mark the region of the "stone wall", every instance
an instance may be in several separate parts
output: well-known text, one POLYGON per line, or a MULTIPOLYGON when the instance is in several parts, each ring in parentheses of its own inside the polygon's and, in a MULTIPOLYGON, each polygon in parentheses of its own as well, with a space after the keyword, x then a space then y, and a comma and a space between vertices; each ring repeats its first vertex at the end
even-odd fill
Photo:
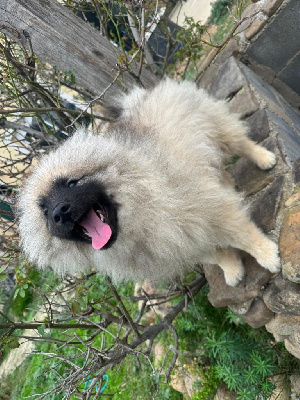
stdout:
POLYGON ((281 94, 298 110, 300 110, 300 81, 299 77, 300 63, 300 31, 299 27, 300 13, 300 0, 252 0, 253 3, 246 8, 241 17, 241 23, 235 31, 235 35, 229 42, 226 48, 218 55, 217 60, 209 69, 209 73, 205 75, 205 79, 210 80, 212 74, 220 62, 228 57, 229 53, 237 56, 256 73, 261 76, 281 94))
MULTIPOLYGON (((217 266, 204 266, 205 274, 210 287, 209 300, 216 307, 227 306, 254 328, 265 326, 268 331, 272 333, 277 341, 284 341, 286 347, 295 357, 300 358, 300 116, 282 96, 245 65, 233 57, 224 60, 224 54, 206 72, 199 84, 219 99, 228 99, 231 111, 238 113, 249 124, 250 137, 264 146, 275 151, 277 158, 277 165, 269 171, 262 171, 249 160, 241 159, 227 168, 235 180, 236 188, 244 193, 251 211, 252 218, 260 228, 274 240, 278 241, 282 262, 282 272, 276 276, 258 265, 255 259, 245 253, 241 253, 246 272, 244 280, 235 288, 226 286, 222 270, 217 266)), ((241 226, 241 236, 244 231, 241 226)))
POLYGON ((295 107, 300 108, 300 81, 299 77, 300 65, 300 31, 299 27, 300 15, 300 0, 261 0, 244 11, 248 16, 256 12, 254 20, 244 34, 244 39, 250 39, 246 44, 247 48, 244 54, 244 59, 253 70, 264 76, 265 80, 278 90, 282 94, 287 97, 295 107))

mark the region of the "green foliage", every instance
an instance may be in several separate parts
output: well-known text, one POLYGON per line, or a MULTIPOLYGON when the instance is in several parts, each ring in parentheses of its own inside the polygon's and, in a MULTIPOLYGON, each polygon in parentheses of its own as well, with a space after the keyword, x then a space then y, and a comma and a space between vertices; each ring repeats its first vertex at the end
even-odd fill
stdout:
POLYGON ((21 263, 19 267, 16 270, 16 277, 17 283, 11 299, 9 312, 15 317, 19 319, 23 319, 23 314, 34 300, 34 287, 39 286, 40 282, 40 274, 38 270, 34 268, 28 267, 25 263, 21 263))
POLYGON ((208 367, 200 373, 198 384, 199 389, 192 395, 191 400, 213 400, 219 383, 219 380, 215 372, 215 368, 211 367, 208 367))
POLYGON ((7 268, 7 266, 5 265, 1 267, 0 270, 0 282, 1 282, 7 279, 7 277, 6 273, 4 273, 7 268))
POLYGON ((205 338, 208 355, 215 365, 215 371, 218 378, 225 383, 228 388, 238 394, 240 399, 259 399, 264 395, 266 399, 271 394, 274 388, 269 379, 274 373, 276 366, 276 353, 268 345, 264 348, 257 342, 253 339, 232 329, 219 333, 212 331, 210 337, 205 338))
MULTIPOLYGON (((109 376, 108 386, 104 393, 115 393, 114 400, 137 400, 152 399, 152 394, 158 400, 182 400, 182 394, 162 382, 165 377, 154 376, 148 360, 141 356, 138 360, 134 357, 128 356, 118 368, 107 372, 109 376)), ((16 369, 7 381, 7 386, 10 400, 22 400, 26 397, 50 391, 56 386, 60 376, 65 378, 69 373, 69 365, 62 361, 61 362, 41 355, 27 356, 26 362, 16 369), (32 379, 27 379, 28 375, 32 379)), ((73 314, 79 313, 91 306, 108 312, 116 306, 116 302, 110 291, 104 277, 97 274, 92 274, 80 282, 72 294, 71 305, 73 314)), ((28 269, 23 264, 18 271, 18 281, 20 286, 26 282, 30 288, 36 306, 41 299, 35 297, 35 286, 39 281, 39 294, 50 293, 59 287, 59 279, 50 272, 37 274, 35 270, 28 269)), ((69 359, 78 366, 82 367, 84 360, 80 355, 84 347, 80 344, 69 346, 63 346, 59 343, 47 342, 36 342, 35 351, 51 354, 57 353, 63 356, 68 355, 69 359)), ((112 346, 114 341, 109 332, 116 336, 119 328, 112 324, 107 328, 107 332, 104 332, 93 339, 93 346, 100 349, 104 343, 108 347, 112 346)), ((53 340, 67 340, 74 334, 69 330, 60 331, 54 330, 49 331, 46 323, 38 328, 38 333, 44 337, 49 336, 53 340)), ((125 297, 132 295, 134 288, 133 283, 119 285, 117 289, 127 307, 133 314, 138 312, 137 304, 127 301, 125 297)), ((19 293, 15 298, 11 295, 10 306, 17 303, 20 308, 18 312, 21 316, 28 306, 34 307, 27 297, 28 288, 25 298, 29 301, 25 303, 19 293)), ((77 336, 85 340, 95 331, 84 331, 80 329, 76 329, 77 336)), ((12 338, 7 345, 7 350, 18 347, 18 339, 12 338)), ((58 400, 63 399, 63 394, 48 394, 46 400, 58 400)), ((78 387, 80 392, 84 393, 84 380, 78 387)), ((99 317, 95 317, 95 321, 99 322, 99 317)))
POLYGON ((59 69, 57 66, 53 66, 54 76, 57 81, 58 82, 67 83, 65 84, 71 85, 71 86, 76 84, 76 78, 74 72, 75 71, 70 70, 62 72, 59 69))
POLYGON ((236 393, 238 400, 252 400, 269 399, 275 387, 270 378, 275 375, 281 375, 288 378, 289 374, 298 372, 300 368, 300 362, 286 351, 283 344, 274 345, 272 336, 263 328, 254 330, 246 324, 230 310, 213 308, 207 299, 208 288, 205 288, 190 305, 187 313, 182 313, 175 322, 179 337, 181 348, 187 349, 198 356, 194 358, 202 367, 204 374, 199 373, 200 389, 195 392, 193 400, 203 399, 210 400, 216 392, 216 383, 224 382, 228 389, 236 393))
POLYGON ((176 39, 183 44, 182 46, 175 54, 178 60, 184 60, 185 58, 189 58, 195 62, 199 57, 201 51, 203 47, 201 40, 203 34, 206 30, 206 26, 202 25, 195 21, 193 17, 185 17, 183 28, 177 33, 176 39))
POLYGON ((183 28, 178 32, 176 36, 176 40, 181 43, 181 46, 177 52, 175 52, 173 56, 175 60, 186 63, 185 70, 182 77, 187 79, 187 69, 192 67, 196 70, 197 66, 197 62, 201 56, 203 51, 203 47, 202 36, 206 31, 207 27, 194 20, 194 17, 185 17, 183 28))
POLYGON ((216 24, 218 24, 221 20, 221 19, 224 15, 228 14, 228 7, 230 7, 234 2, 234 0, 216 0, 216 1, 212 3, 211 16, 210 14, 209 22, 216 24))

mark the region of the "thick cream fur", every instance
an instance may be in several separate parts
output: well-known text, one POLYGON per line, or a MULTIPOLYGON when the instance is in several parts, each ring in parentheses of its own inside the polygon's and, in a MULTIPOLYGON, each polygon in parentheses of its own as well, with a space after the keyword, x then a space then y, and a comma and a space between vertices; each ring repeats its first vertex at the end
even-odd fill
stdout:
POLYGON ((246 129, 237 116, 229 113, 227 105, 210 97, 191 83, 177 83, 167 79, 152 90, 136 89, 119 100, 123 111, 118 123, 112 124, 110 132, 100 135, 89 133, 81 129, 57 149, 44 157, 27 181, 19 197, 20 223, 20 235, 23 248, 28 259, 43 268, 50 265, 58 274, 75 273, 94 266, 99 272, 110 274, 115 280, 126 279, 141 280, 147 278, 151 280, 169 279, 202 262, 218 263, 224 270, 227 283, 234 286, 242 277, 243 271, 236 255, 229 248, 240 248, 261 259, 264 267, 276 272, 280 265, 276 247, 249 219, 240 195, 235 192, 222 170, 222 164, 225 158, 233 154, 246 155, 264 169, 275 165, 275 157, 272 153, 246 138, 246 129), (51 237, 38 204, 39 196, 50 193, 52 182, 61 177, 76 179, 84 175, 100 181, 118 204, 119 235, 112 247, 106 250, 94 250, 90 244, 77 243, 51 237), (234 268, 227 267, 230 257, 234 260, 234 268), (264 257, 265 246, 269 254, 264 257))

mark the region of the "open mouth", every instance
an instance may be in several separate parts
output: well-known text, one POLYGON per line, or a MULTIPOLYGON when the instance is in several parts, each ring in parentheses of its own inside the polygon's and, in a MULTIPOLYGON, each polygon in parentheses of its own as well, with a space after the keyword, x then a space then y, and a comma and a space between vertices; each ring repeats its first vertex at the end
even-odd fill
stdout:
POLYGON ((97 250, 101 249, 108 243, 111 238, 112 234, 112 230, 109 224, 109 219, 107 210, 103 208, 99 208, 98 205, 96 209, 92 208, 78 223, 82 229, 80 229, 81 236, 85 239, 92 242, 92 247, 97 250))

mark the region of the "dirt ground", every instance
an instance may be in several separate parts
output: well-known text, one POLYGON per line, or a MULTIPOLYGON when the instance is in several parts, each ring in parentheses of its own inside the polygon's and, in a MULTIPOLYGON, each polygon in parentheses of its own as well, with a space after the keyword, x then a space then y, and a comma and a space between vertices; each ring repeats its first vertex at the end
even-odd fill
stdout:
POLYGON ((211 3, 214 0, 188 0, 186 1, 180 0, 170 15, 170 19, 175 23, 182 26, 184 22, 185 16, 189 17, 193 17, 195 21, 200 21, 203 23, 205 23, 210 15, 211 9, 211 3))

